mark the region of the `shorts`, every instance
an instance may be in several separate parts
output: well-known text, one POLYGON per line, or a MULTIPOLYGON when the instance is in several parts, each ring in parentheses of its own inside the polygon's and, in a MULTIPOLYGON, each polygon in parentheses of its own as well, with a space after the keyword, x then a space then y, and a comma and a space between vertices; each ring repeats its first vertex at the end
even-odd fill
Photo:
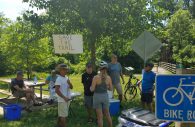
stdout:
POLYGON ((122 87, 120 83, 116 84, 113 84, 113 93, 115 89, 116 89, 116 90, 119 95, 123 95, 122 87))
POLYGON ((87 109, 88 108, 93 108, 93 96, 86 96, 85 94, 84 99, 84 103, 87 109))
POLYGON ((153 93, 141 93, 141 101, 148 104, 152 103, 153 99, 153 93))
POLYGON ((102 109, 100 110, 105 109, 109 109, 109 101, 108 94, 106 93, 94 93, 93 98, 93 108, 96 109, 102 109))
POLYGON ((69 108, 70 102, 58 102, 58 116, 61 117, 68 117, 69 108))
POLYGON ((26 93, 23 91, 14 91, 13 94, 14 97, 20 97, 18 98, 26 97, 26 93))

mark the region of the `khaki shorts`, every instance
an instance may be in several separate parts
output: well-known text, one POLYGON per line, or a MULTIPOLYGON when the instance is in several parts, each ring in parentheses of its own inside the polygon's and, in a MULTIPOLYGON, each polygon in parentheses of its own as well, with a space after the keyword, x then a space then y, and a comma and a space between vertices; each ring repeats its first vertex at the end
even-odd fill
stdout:
POLYGON ((113 93, 115 90, 115 88, 118 94, 119 95, 123 95, 122 87, 120 83, 116 84, 113 84, 113 93))
POLYGON ((13 94, 14 97, 20 97, 18 98, 26 97, 26 93, 23 91, 14 91, 13 94))
POLYGON ((68 117, 68 114, 70 102, 58 102, 58 116, 61 117, 68 117))

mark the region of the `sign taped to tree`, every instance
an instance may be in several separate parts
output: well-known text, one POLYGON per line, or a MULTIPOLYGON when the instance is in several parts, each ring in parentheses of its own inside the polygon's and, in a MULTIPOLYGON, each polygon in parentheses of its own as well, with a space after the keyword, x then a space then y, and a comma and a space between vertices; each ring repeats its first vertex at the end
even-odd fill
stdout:
POLYGON ((83 53, 83 39, 82 35, 67 35, 55 34, 57 35, 53 35, 53 39, 55 52, 57 54, 76 54, 83 53))

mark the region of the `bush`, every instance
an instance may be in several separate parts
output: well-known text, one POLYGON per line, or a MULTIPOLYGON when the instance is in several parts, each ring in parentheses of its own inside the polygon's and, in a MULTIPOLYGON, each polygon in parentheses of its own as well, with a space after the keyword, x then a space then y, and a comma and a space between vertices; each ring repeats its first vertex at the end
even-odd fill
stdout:
POLYGON ((75 65, 71 65, 71 72, 69 73, 74 74, 82 74, 85 70, 86 63, 84 62, 80 62, 79 64, 75 65))
POLYGON ((45 80, 46 78, 50 73, 42 72, 32 72, 31 80, 34 80, 35 75, 36 76, 38 80, 45 80))

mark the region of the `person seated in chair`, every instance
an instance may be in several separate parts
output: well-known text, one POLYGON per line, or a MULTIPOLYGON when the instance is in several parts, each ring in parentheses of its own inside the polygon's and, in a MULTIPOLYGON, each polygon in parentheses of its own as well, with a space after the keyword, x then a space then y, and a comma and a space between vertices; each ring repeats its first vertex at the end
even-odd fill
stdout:
POLYGON ((31 112, 32 110, 30 109, 31 105, 31 101, 33 101, 33 103, 35 106, 40 105, 40 104, 36 102, 34 97, 35 95, 33 90, 27 87, 24 83, 23 76, 23 72, 21 71, 17 71, 16 78, 12 79, 11 84, 11 90, 14 97, 20 98, 24 97, 28 100, 27 101, 26 111, 31 112))

